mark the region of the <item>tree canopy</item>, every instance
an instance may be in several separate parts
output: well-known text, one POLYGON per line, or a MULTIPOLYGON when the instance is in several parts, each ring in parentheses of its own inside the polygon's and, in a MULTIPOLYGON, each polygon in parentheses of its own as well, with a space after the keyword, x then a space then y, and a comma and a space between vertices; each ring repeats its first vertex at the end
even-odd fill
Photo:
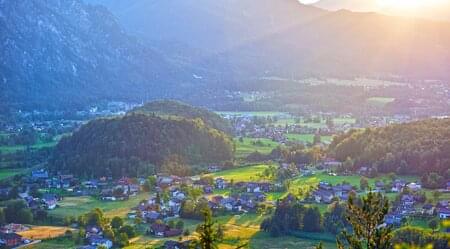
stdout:
POLYGON ((53 157, 50 162, 51 168, 55 171, 63 171, 82 176, 107 176, 120 177, 125 175, 136 176, 141 172, 153 171, 156 164, 156 170, 160 171, 164 161, 172 155, 177 155, 185 160, 186 164, 197 164, 218 163, 233 159, 233 147, 232 140, 224 133, 208 126, 200 119, 173 118, 173 117, 164 118, 152 115, 138 114, 131 114, 122 117, 94 120, 83 126, 71 136, 63 138, 57 146, 53 157))

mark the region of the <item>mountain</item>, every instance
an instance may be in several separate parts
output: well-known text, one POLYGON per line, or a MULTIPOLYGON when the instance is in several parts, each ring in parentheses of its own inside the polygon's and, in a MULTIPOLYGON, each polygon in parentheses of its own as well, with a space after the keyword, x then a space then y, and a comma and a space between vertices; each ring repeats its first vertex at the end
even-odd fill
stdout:
POLYGON ((115 100, 138 102, 151 99, 174 98, 197 104, 211 106, 224 103, 236 104, 236 97, 229 92, 250 91, 275 92, 284 81, 294 82, 307 77, 396 77, 419 79, 450 79, 450 23, 392 17, 371 13, 355 13, 348 11, 331 12, 312 6, 304 5, 295 0, 87 0, 60 0, 22 1, 2 0, 0 4, 0 51, 2 58, 0 65, 0 111, 6 105, 17 109, 68 108, 83 107, 94 102, 115 100))
POLYGON ((324 9, 334 11, 345 9, 353 11, 362 12, 374 12, 378 10, 379 5, 379 1, 377 0, 337 0, 339 1, 333 0, 320 0, 313 4, 315 6, 324 9))
POLYGON ((115 17, 105 7, 88 5, 78 0, 55 0, 21 1, 5 0, 0 2, 0 49, 2 56, 0 64, 0 91, 2 103, 19 108, 58 108, 77 107, 102 100, 139 100, 154 96, 164 96, 171 92, 171 88, 183 72, 165 60, 163 56, 145 46, 136 39, 126 34, 117 22, 115 17))
POLYGON ((378 0, 321 0, 313 4, 315 6, 324 9, 334 11, 344 9, 360 12, 376 12, 391 15, 397 15, 413 17, 422 18, 440 21, 450 21, 450 2, 445 0, 441 1, 435 1, 428 5, 425 0, 423 2, 425 3, 416 9, 415 8, 407 9, 399 7, 395 8, 395 3, 392 7, 387 4, 383 4, 383 2, 378 0))
POLYGON ((296 79, 312 76, 335 76, 339 77, 372 76, 402 76, 408 78, 431 79, 449 79, 450 51, 450 23, 428 21, 416 19, 393 17, 372 13, 354 13, 346 10, 332 12, 301 4, 295 0, 158 0, 89 0, 89 2, 106 5, 116 16, 127 31, 141 38, 162 53, 180 63, 198 65, 196 75, 209 85, 224 86, 229 89, 248 90, 260 90, 261 80, 269 78, 296 79))
POLYGON ((110 119, 99 119, 91 121, 82 127, 72 135, 64 138, 58 143, 51 161, 51 170, 67 172, 81 176, 107 176, 120 177, 125 174, 134 177, 138 176, 140 172, 148 172, 150 165, 157 165, 157 171, 161 172, 163 162, 174 155, 182 157, 188 163, 197 164, 218 163, 233 159, 233 142, 226 134, 208 126, 198 119, 194 120, 179 118, 164 118, 142 114, 130 114, 123 117, 118 117, 110 119))
POLYGON ((152 114, 163 117, 168 116, 182 117, 189 119, 200 119, 207 125, 211 127, 229 134, 233 133, 232 132, 232 127, 230 123, 219 115, 213 112, 206 109, 201 108, 192 106, 178 101, 168 100, 161 100, 147 103, 130 111, 133 113, 139 113, 152 114))

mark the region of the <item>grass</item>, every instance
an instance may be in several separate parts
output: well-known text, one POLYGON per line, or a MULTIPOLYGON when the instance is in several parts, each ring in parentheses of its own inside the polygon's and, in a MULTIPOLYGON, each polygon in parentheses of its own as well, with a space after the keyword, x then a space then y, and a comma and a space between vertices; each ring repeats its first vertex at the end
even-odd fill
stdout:
MULTIPOLYGON (((298 124, 296 118, 283 118, 285 119, 280 119, 274 124, 277 125, 293 125, 297 124, 298 125, 317 129, 321 128, 325 128, 327 127, 325 118, 324 120, 323 118, 320 122, 304 122, 306 121, 301 119, 299 120, 300 122, 298 124)), ((352 124, 356 123, 356 119, 354 118, 349 118, 343 117, 341 118, 335 118, 334 117, 333 122, 335 125, 352 124)))
MULTIPOLYGON (((300 238, 292 236, 272 237, 268 234, 259 230, 250 240, 250 249, 296 249, 300 248, 305 249, 313 249, 322 241, 318 239, 300 238)), ((336 248, 336 243, 332 242, 323 242, 323 248, 328 249, 332 249, 336 248)))
MULTIPOLYGON (((331 176, 324 172, 318 172, 316 175, 304 177, 299 177, 291 183, 295 186, 312 185, 317 185, 321 181, 325 181, 334 185, 341 183, 345 181, 349 183, 354 186, 359 187, 360 183, 361 176, 356 175, 346 176, 331 176)), ((384 175, 379 177, 373 178, 368 178, 369 186, 374 188, 375 182, 386 179, 386 180, 390 180, 388 176, 384 175)), ((399 177, 407 181, 417 181, 417 177, 409 176, 399 177)))
POLYGON ((377 107, 383 107, 392 102, 396 99, 395 98, 385 97, 371 97, 366 100, 368 104, 377 107))
POLYGON ((56 239, 52 239, 41 241, 43 242, 35 244, 27 246, 23 248, 30 249, 49 249, 47 248, 56 249, 75 249, 79 247, 81 245, 76 245, 74 241, 69 239, 63 238, 54 238, 56 239))
POLYGON ((222 112, 216 112, 217 114, 227 116, 225 115, 234 116, 253 116, 262 117, 273 116, 288 115, 287 113, 272 111, 266 111, 248 112, 239 112, 229 111, 226 111, 222 112))
MULTIPOLYGON (((309 143, 313 143, 314 139, 314 134, 287 134, 286 137, 291 141, 295 141, 309 143)), ((321 141, 325 143, 330 143, 332 140, 332 136, 321 136, 321 141)))
MULTIPOLYGON (((0 151, 3 153, 14 153, 18 151, 22 151, 26 149, 28 147, 25 145, 18 145, 14 146, 0 146, 0 151)), ((52 141, 50 142, 39 142, 35 144, 30 146, 31 149, 38 149, 54 147, 57 143, 57 141, 52 141)))
POLYGON ((265 169, 269 167, 269 165, 265 164, 260 164, 258 165, 248 166, 235 168, 228 170, 217 172, 210 174, 214 177, 221 177, 229 181, 230 180, 234 180, 234 182, 243 181, 256 181, 260 178, 256 175, 262 173, 265 169))
POLYGON ((71 230, 73 231, 75 230, 67 227, 47 226, 32 226, 29 230, 17 233, 25 238, 42 240, 43 239, 55 238, 64 235, 67 230, 71 230))
POLYGON ((28 169, 0 169, 0 181, 1 181, 14 176, 25 172, 28 169))
POLYGON ((235 139, 236 151, 235 156, 238 158, 243 158, 256 151, 257 151, 264 154, 268 154, 279 145, 278 143, 271 140, 272 139, 260 138, 243 138, 242 142, 239 141, 239 139, 235 139), (257 143, 255 142, 259 141, 262 143, 257 143))
POLYGON ((122 217, 126 216, 130 209, 135 206, 142 200, 148 198, 148 193, 142 193, 134 197, 130 197, 130 199, 125 201, 102 201, 97 199, 93 197, 84 196, 80 197, 66 197, 61 201, 59 203, 59 207, 53 210, 49 211, 49 215, 53 216, 57 218, 63 218, 68 216, 72 216, 76 217, 83 214, 88 212, 96 208, 101 208, 107 217, 121 216, 122 217))

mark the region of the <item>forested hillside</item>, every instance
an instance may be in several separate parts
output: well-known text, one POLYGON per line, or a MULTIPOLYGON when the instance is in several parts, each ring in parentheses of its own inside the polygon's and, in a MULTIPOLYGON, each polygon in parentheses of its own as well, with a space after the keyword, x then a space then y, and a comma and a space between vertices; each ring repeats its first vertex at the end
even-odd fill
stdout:
POLYGON ((331 152, 335 155, 338 160, 345 160, 349 157, 354 160, 355 167, 371 167, 375 169, 379 172, 396 172, 402 174, 407 174, 428 175, 433 172, 444 178, 448 177, 450 164, 450 119, 431 119, 429 120, 419 121, 410 123, 393 125, 383 128, 359 130, 354 130, 344 134, 335 137, 330 147, 331 152))
POLYGON ((140 172, 145 172, 149 170, 164 171, 163 162, 169 158, 175 155, 188 164, 217 163, 232 159, 233 155, 233 145, 229 137, 224 133, 205 125, 203 121, 199 119, 192 120, 180 118, 163 118, 152 115, 138 114, 131 114, 126 116, 112 119, 100 119, 89 122, 71 136, 61 140, 56 149, 51 164, 51 168, 56 171, 70 172, 76 175, 87 176, 108 176, 119 177, 123 175, 137 176, 140 172))
POLYGON ((124 32, 113 15, 105 7, 88 5, 79 0, 41 0, 39 1, 0 1, 0 51, 1 55, 0 68, 0 108, 6 106, 23 109, 68 108, 78 108, 104 100, 120 100, 124 101, 139 100, 173 93, 171 86, 177 82, 176 77, 183 78, 183 71, 175 68, 158 53, 124 32))
POLYGON ((155 101, 148 103, 143 106, 134 109, 131 112, 152 114, 166 116, 176 116, 183 117, 189 119, 194 119, 199 118, 206 124, 211 127, 227 133, 232 133, 232 128, 230 123, 219 115, 213 112, 200 108, 189 105, 181 102, 169 100, 162 100, 160 101, 155 101))

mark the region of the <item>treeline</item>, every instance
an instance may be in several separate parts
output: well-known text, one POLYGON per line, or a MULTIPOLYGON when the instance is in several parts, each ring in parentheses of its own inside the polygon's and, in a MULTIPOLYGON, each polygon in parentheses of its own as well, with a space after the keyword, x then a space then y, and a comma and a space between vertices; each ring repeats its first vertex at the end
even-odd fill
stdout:
POLYGON ((344 161, 350 158, 354 161, 354 170, 363 167, 367 167, 371 170, 384 173, 393 172, 400 174, 406 174, 427 175, 434 172, 441 176, 443 182, 450 173, 450 119, 430 119, 426 120, 404 124, 391 125, 383 128, 369 128, 362 130, 353 130, 335 137, 329 148, 331 153, 339 160, 344 161))
POLYGON ((150 102, 140 107, 134 109, 130 112, 152 114, 166 116, 174 116, 183 117, 189 119, 200 119, 207 125, 211 127, 229 134, 231 134, 233 130, 230 122, 224 119, 219 115, 215 113, 205 109, 197 107, 192 106, 178 101, 168 100, 163 100, 157 101, 150 102))
POLYGON ((82 127, 71 136, 63 138, 57 146, 50 162, 50 168, 54 171, 68 172, 81 176, 107 176, 120 177, 125 175, 136 176, 142 171, 147 171, 155 166, 157 171, 162 171, 162 166, 166 160, 174 155, 178 158, 182 158, 186 164, 198 164, 217 163, 232 160, 234 151, 232 140, 224 133, 208 126, 200 119, 189 120, 182 118, 162 118, 154 115, 138 114, 131 114, 123 117, 108 119, 100 119, 92 121, 82 127))
POLYGON ((320 160, 324 158, 326 153, 321 147, 316 146, 308 148, 301 144, 285 147, 281 147, 279 146, 275 148, 268 154, 264 154, 257 151, 250 154, 245 159, 250 162, 258 162, 272 160, 280 160, 286 163, 305 164, 309 164, 316 163, 320 160))
MULTIPOLYGON (((384 226, 384 219, 389 210, 389 202, 387 198, 381 194, 369 193, 367 196, 358 197, 351 195, 347 203, 333 202, 329 207, 327 211, 322 215, 317 207, 308 206, 302 205, 294 196, 289 195, 282 200, 277 202, 276 210, 271 217, 265 219, 261 224, 261 230, 268 232, 272 236, 296 235, 300 232, 314 232, 312 233, 326 232, 334 235, 337 240, 338 248, 378 248, 382 249, 403 248, 410 248, 411 244, 419 248, 427 248, 430 246, 435 249, 446 249, 450 238, 448 234, 434 231, 430 231, 420 228, 407 226, 394 230, 389 226, 384 226), (373 233, 367 233, 364 231, 370 231, 373 233)), ((315 248, 323 248, 319 246, 315 248)))
POLYGON ((300 204, 294 196, 291 195, 286 198, 278 202, 274 213, 272 216, 264 220, 261 225, 261 229, 269 233, 273 236, 289 235, 296 231, 313 232, 323 232, 325 231, 333 234, 337 234, 344 230, 349 228, 350 226, 345 217, 346 213, 346 207, 343 203, 333 202, 329 207, 328 211, 322 215, 317 207, 310 207, 300 204))

